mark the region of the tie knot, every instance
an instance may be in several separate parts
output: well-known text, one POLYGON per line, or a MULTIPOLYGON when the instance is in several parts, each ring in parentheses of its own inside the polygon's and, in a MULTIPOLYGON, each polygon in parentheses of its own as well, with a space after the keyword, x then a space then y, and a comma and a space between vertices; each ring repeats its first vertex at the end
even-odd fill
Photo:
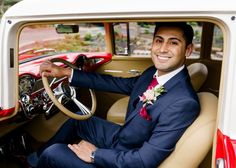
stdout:
POLYGON ((153 78, 148 87, 148 89, 154 88, 157 84, 158 86, 158 82, 156 78, 153 78))

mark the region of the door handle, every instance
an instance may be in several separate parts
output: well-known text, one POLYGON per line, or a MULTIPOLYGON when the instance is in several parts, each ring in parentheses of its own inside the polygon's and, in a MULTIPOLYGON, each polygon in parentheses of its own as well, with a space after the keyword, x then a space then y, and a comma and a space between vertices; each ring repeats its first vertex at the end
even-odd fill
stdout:
POLYGON ((141 75, 142 72, 140 70, 133 69, 129 70, 128 74, 129 73, 136 76, 141 75))
POLYGON ((109 73, 123 73, 123 71, 119 70, 113 70, 105 69, 104 72, 109 73))

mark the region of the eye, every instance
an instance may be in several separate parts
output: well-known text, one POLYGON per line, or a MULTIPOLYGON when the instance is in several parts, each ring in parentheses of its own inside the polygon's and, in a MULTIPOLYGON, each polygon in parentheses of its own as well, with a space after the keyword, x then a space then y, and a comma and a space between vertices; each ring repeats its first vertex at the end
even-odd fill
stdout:
POLYGON ((163 40, 158 38, 157 39, 156 38, 154 42, 157 44, 159 44, 163 42, 163 40))
POLYGON ((170 44, 173 45, 178 45, 179 44, 178 41, 170 41, 170 44))

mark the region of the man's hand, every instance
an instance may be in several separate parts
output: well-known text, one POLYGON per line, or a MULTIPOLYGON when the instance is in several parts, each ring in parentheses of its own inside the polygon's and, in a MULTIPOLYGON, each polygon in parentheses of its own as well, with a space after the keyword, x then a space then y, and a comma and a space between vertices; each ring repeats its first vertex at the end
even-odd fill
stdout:
POLYGON ((83 141, 79 141, 81 142, 77 144, 68 144, 68 147, 82 160, 88 163, 92 163, 92 159, 90 157, 91 153, 97 149, 96 146, 95 146, 92 144, 86 141, 82 140, 83 141))
POLYGON ((69 68, 64 68, 56 65, 49 61, 47 61, 43 62, 40 66, 40 74, 41 76, 43 72, 45 73, 43 74, 45 77, 49 77, 49 76, 58 78, 63 77, 65 76, 69 78, 71 74, 71 69, 69 68))

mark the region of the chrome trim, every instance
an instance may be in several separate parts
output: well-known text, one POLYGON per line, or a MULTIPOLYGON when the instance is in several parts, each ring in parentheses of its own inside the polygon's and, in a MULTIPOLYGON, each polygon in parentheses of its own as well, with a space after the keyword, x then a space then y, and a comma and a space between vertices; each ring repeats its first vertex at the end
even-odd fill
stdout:
POLYGON ((225 168, 224 163, 224 159, 222 158, 218 158, 216 162, 216 168, 225 168))

